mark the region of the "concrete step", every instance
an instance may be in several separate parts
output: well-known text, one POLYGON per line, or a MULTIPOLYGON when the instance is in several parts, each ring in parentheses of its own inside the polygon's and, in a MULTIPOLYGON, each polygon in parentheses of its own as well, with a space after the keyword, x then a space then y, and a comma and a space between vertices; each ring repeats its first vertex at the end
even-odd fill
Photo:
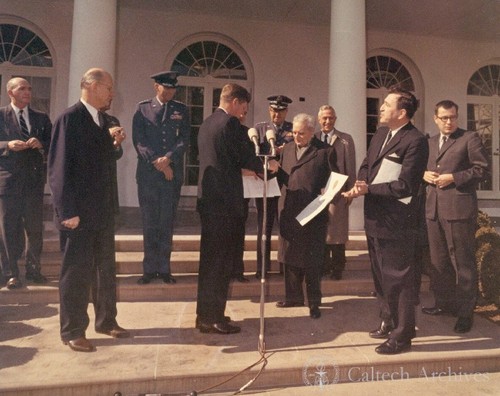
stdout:
MULTIPOLYGON (((143 252, 143 238, 141 234, 133 233, 123 233, 115 235, 115 248, 117 252, 143 252)), ((183 234, 181 235, 174 235, 173 240, 173 251, 199 251, 200 247, 200 234, 187 235, 183 234)), ((351 232, 345 248, 349 250, 367 250, 366 238, 364 233, 356 232, 351 232)), ((44 252, 56 252, 60 251, 59 240, 57 234, 53 233, 45 238, 43 248, 44 252)), ((245 239, 245 250, 250 251, 255 251, 257 244, 257 235, 247 235, 245 239)), ((271 239, 271 250, 278 250, 278 236, 273 235, 271 239)))
MULTIPOLYGON (((240 394, 293 395, 432 395, 498 395, 500 363, 500 333, 497 325, 476 314, 472 331, 461 335, 452 332, 456 318, 424 316, 417 308, 417 337, 413 340, 411 352, 386 357, 375 353, 375 347, 383 341, 370 338, 367 333, 379 323, 377 301, 370 296, 354 295, 325 297, 320 320, 311 320, 307 308, 278 309, 274 300, 267 301, 262 311, 258 299, 230 299, 225 312, 243 331, 234 335, 203 334, 194 328, 197 304, 193 301, 122 303, 118 304, 118 322, 131 331, 131 338, 115 339, 94 332, 93 308, 89 307, 90 324, 86 335, 96 347, 97 352, 85 354, 72 352, 60 342, 58 304, 7 304, 1 299, 0 367, 1 371, 0 394, 7 396, 78 396, 113 395, 117 392, 124 396, 153 395, 187 395, 195 389, 199 394, 232 395, 257 375, 262 365, 257 363, 262 356, 257 349, 260 334, 265 342, 265 368, 248 389, 240 394), (262 332, 261 312, 265 318, 262 332)), ((429 292, 421 295, 423 306, 433 303, 429 292)))
MULTIPOLYGON (((197 273, 199 264, 199 252, 195 251, 173 251, 171 257, 171 269, 173 274, 197 273)), ((143 252, 127 251, 116 251, 117 274, 135 274, 142 273, 142 268, 143 252)), ((41 258, 42 264, 42 271, 44 275, 55 276, 59 274, 60 266, 62 258, 62 253, 58 251, 49 251, 43 253, 41 258)), ((346 251, 347 260, 346 271, 368 270, 370 268, 368 256, 368 252, 362 250, 346 251)), ((245 251, 244 256, 245 272, 255 272, 257 268, 257 253, 254 251, 245 251)), ((279 271, 279 266, 277 260, 277 251, 271 251, 271 271, 279 271)))
MULTIPOLYGON (((187 301, 196 300, 198 276, 194 274, 184 274, 176 275, 177 284, 166 284, 158 279, 147 285, 141 285, 137 284, 140 274, 117 275, 117 296, 119 302, 176 301, 187 301)), ((46 284, 38 285, 23 282, 23 287, 14 291, 4 288, 0 289, 0 301, 6 304, 59 303, 58 278, 53 275, 46 284)), ((371 272, 366 270, 345 271, 343 279, 338 281, 329 279, 322 280, 322 292, 324 296, 349 295, 370 295, 374 290, 371 272)), ((252 273, 246 273, 250 282, 244 283, 232 281, 228 298, 260 298, 262 283, 254 277, 252 273)), ((270 298, 282 298, 285 292, 283 276, 272 272, 264 284, 265 295, 270 298)), ((426 292, 429 288, 428 277, 423 276, 422 290, 426 292)))

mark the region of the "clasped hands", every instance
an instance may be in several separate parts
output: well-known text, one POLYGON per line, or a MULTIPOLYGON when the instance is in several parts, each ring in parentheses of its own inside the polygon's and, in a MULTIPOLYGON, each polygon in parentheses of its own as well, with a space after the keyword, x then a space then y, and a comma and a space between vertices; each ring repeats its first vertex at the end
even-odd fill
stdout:
POLYGON ((366 182, 364 181, 357 180, 354 185, 349 191, 341 193, 343 194, 341 195, 349 200, 350 199, 356 198, 360 196, 365 195, 368 193, 368 186, 366 182))
POLYGON ((22 151, 28 149, 42 149, 43 147, 41 143, 37 138, 33 137, 32 137, 27 140, 28 141, 19 140, 15 140, 9 141, 7 145, 9 150, 14 151, 22 151))
POLYGON ((426 171, 425 170, 423 179, 427 182, 427 183, 435 185, 439 188, 443 188, 453 183, 454 183, 454 179, 453 174, 440 174, 436 172, 430 171, 426 171))
POLYGON ((173 170, 171 166, 170 167, 171 162, 170 158, 164 156, 158 158, 152 162, 156 170, 157 170, 163 173, 165 177, 165 179, 169 181, 173 180, 174 176, 173 170))

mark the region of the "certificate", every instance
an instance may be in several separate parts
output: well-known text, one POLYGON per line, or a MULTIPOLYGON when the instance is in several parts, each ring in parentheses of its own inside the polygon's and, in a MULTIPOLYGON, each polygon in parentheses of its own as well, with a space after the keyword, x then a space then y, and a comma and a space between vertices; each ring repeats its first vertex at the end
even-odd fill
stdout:
POLYGON ((340 174, 335 172, 331 172, 329 179, 326 185, 324 193, 316 198, 305 208, 302 211, 296 218, 299 223, 303 226, 306 224, 321 212, 326 206, 330 204, 335 196, 340 190, 345 183, 349 176, 340 174))

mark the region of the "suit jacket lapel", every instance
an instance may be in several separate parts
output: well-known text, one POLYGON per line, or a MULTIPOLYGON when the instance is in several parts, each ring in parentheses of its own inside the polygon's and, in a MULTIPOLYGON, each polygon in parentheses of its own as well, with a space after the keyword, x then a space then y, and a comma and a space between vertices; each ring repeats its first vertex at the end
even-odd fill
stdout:
POLYGON ((451 137, 448 137, 445 143, 442 146, 440 151, 439 148, 439 140, 438 138, 437 160, 439 160, 450 147, 455 143, 455 139, 451 137))
POLYGON ((24 138, 21 131, 21 128, 14 110, 10 104, 9 103, 8 108, 6 114, 6 121, 7 125, 10 125, 12 129, 11 130, 17 135, 16 137, 21 140, 25 140, 25 136, 24 138))
POLYGON ((302 156, 292 168, 291 170, 292 172, 297 168, 301 166, 305 163, 309 161, 313 158, 317 156, 317 149, 311 143, 309 146, 302 156))

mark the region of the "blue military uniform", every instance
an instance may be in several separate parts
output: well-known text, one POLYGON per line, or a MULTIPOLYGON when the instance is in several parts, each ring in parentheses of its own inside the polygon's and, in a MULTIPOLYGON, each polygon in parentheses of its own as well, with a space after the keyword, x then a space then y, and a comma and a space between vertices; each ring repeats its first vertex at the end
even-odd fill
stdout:
MULTIPOLYGON (((160 277, 167 283, 175 283, 170 272, 170 257, 172 245, 173 226, 183 180, 183 157, 189 143, 190 125, 187 107, 182 103, 172 100, 162 105, 157 97, 140 102, 133 118, 133 143, 138 155, 136 178, 138 185, 138 196, 142 214, 144 239, 143 277, 138 282, 142 284, 149 283, 153 277, 160 277), (172 180, 167 180, 163 172, 156 169, 153 162, 163 156, 169 157, 174 176, 172 180)), ((164 83, 157 77, 164 74, 152 76, 156 82, 165 86, 172 86, 164 83)), ((174 88, 177 81, 174 73, 174 88)))

